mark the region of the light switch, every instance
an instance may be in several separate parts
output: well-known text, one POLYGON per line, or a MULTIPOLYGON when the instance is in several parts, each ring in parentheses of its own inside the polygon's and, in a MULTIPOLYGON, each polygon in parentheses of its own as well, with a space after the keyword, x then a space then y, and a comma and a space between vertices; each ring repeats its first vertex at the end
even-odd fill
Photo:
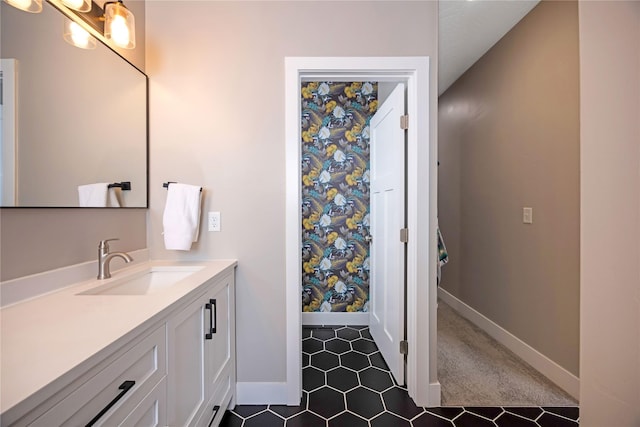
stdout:
POLYGON ((523 223, 528 224, 532 224, 533 222, 533 209, 530 207, 523 207, 523 223))

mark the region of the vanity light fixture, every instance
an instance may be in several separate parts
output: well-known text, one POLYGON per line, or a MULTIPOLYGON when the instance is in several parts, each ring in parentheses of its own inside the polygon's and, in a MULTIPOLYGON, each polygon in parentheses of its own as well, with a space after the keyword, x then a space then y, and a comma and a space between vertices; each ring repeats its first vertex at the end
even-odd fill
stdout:
POLYGON ((133 13, 126 8, 121 0, 109 1, 104 4, 104 35, 106 39, 112 40, 115 45, 125 49, 131 49, 135 48, 135 25, 133 13))
POLYGON ((66 42, 76 47, 84 49, 95 49, 97 44, 95 38, 78 23, 67 18, 64 18, 64 26, 63 37, 66 42))
POLYGON ((61 0, 64 5, 69 8, 80 12, 87 12, 91 10, 92 6, 92 0, 61 0))
POLYGON ((3 0, 8 4, 16 8, 27 12, 34 13, 40 13, 43 7, 42 4, 42 0, 3 0))

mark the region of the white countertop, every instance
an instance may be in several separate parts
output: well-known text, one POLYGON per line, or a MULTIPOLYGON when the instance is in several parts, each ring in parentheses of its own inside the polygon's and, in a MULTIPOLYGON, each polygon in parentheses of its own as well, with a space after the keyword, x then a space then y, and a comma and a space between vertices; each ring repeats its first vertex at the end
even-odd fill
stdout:
POLYGON ((3 413, 37 405, 44 396, 57 391, 66 385, 74 377, 112 352, 168 314, 175 302, 197 295, 199 287, 211 278, 232 271, 237 264, 236 260, 216 260, 197 262, 167 261, 150 261, 114 272, 111 279, 98 281, 94 279, 0 309, 0 329, 1 349, 0 372, 0 411, 3 413), (202 270, 195 272, 169 288, 146 295, 81 295, 77 294, 151 267, 164 265, 205 266, 202 270))

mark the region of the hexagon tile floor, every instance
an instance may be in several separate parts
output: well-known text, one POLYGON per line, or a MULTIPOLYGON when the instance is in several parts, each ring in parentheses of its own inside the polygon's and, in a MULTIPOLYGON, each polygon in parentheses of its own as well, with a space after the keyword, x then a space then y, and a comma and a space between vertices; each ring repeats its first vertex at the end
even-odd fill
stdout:
POLYGON ((444 427, 578 427, 579 411, 577 407, 550 408, 544 407, 454 407, 426 408, 417 407, 409 397, 406 388, 396 385, 369 332, 368 327, 346 326, 303 328, 303 398, 300 406, 296 407, 277 405, 240 405, 226 413, 220 426, 227 427, 444 427))

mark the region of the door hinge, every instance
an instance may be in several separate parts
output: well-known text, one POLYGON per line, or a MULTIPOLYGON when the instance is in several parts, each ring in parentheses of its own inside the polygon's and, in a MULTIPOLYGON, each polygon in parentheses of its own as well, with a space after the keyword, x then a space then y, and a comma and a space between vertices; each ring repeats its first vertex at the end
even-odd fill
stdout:
POLYGON ((404 355, 407 355, 408 353, 408 343, 406 340, 402 340, 401 342, 400 340, 400 353, 404 355))
POLYGON ((404 115, 400 116, 400 126, 402 130, 407 130, 409 126, 409 116, 407 115, 404 115))
POLYGON ((404 228, 400 230, 400 241, 403 243, 408 243, 408 239, 409 237, 408 232, 408 228, 404 228))

